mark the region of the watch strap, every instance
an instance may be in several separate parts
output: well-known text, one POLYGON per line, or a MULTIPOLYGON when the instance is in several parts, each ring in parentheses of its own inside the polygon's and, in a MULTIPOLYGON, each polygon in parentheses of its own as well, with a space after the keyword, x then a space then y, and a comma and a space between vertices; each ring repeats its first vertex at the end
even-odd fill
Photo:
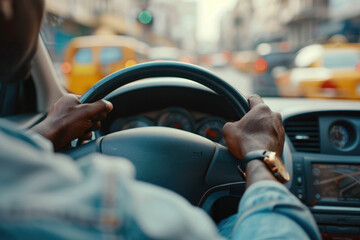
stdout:
POLYGON ((268 150, 254 150, 256 151, 252 151, 246 154, 241 161, 242 163, 242 168, 245 169, 247 165, 250 161, 258 159, 259 160, 264 160, 264 159, 267 155, 268 150))
POLYGON ((264 150, 257 150, 248 153, 245 155, 241 162, 243 171, 244 170, 246 170, 246 166, 250 161, 258 159, 259 160, 264 161, 264 162, 269 170, 276 178, 276 179, 282 183, 287 183, 290 179, 290 177, 285 165, 284 164, 281 159, 277 158, 275 152, 264 150))

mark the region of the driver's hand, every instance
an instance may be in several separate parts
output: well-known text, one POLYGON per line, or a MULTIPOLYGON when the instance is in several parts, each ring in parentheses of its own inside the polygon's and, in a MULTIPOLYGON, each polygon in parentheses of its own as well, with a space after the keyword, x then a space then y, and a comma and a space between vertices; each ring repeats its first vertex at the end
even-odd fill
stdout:
POLYGON ((82 104, 77 96, 72 94, 69 94, 64 96, 57 101, 49 112, 47 117, 37 125, 32 128, 32 130, 44 136, 52 142, 55 150, 58 150, 70 143, 73 139, 79 138, 79 140, 84 140, 92 138, 92 131, 99 129, 101 125, 100 121, 105 119, 107 115, 113 108, 112 104, 108 101, 102 100, 89 104, 82 104))
POLYGON ((269 107, 265 104, 260 96, 256 95, 253 95, 248 98, 251 110, 239 121, 225 124, 223 131, 224 137, 229 150, 235 157, 241 160, 245 155, 251 151, 262 150, 275 151, 278 156, 282 156, 285 133, 282 123, 281 114, 272 112, 269 107))

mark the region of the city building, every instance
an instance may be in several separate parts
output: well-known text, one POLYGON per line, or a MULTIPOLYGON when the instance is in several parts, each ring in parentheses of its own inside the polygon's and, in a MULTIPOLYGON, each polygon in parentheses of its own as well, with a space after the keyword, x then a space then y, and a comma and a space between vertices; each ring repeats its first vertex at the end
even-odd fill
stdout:
POLYGON ((328 6, 329 0, 282 0, 282 10, 280 14, 280 18, 286 29, 286 38, 288 42, 289 42, 293 49, 298 49, 309 44, 316 42, 319 37, 318 36, 319 27, 325 23, 329 20, 328 10, 328 6))

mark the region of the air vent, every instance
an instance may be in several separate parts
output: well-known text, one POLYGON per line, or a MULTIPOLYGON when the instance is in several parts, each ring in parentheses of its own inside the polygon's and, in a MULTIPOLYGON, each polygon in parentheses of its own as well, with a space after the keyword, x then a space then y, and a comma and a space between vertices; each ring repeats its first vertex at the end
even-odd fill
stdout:
POLYGON ((284 123, 284 127, 287 135, 290 139, 296 151, 301 152, 306 152, 319 153, 320 151, 319 125, 318 121, 318 117, 314 116, 304 115, 288 118, 284 123))

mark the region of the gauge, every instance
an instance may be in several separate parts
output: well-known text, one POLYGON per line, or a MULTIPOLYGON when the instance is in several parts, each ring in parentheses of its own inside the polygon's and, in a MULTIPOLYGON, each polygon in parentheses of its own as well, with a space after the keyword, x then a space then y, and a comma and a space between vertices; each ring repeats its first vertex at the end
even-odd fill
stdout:
POLYGON ((151 120, 145 117, 139 116, 135 116, 131 117, 123 119, 119 119, 113 122, 110 128, 110 132, 114 132, 128 129, 135 128, 150 126, 153 126, 154 124, 151 120))
POLYGON ((222 129, 226 122, 224 119, 215 117, 210 117, 201 121, 198 125, 196 133, 198 134, 220 144, 225 145, 225 141, 222 135, 222 129))
POLYGON ((349 134, 347 129, 343 125, 335 124, 330 128, 329 134, 330 140, 330 141, 336 148, 341 149, 345 148, 348 144, 349 140, 349 134))
POLYGON ((195 124, 193 119, 189 112, 184 109, 180 108, 169 108, 162 112, 158 118, 157 125, 160 126, 170 127, 187 131, 192 132, 195 124))

